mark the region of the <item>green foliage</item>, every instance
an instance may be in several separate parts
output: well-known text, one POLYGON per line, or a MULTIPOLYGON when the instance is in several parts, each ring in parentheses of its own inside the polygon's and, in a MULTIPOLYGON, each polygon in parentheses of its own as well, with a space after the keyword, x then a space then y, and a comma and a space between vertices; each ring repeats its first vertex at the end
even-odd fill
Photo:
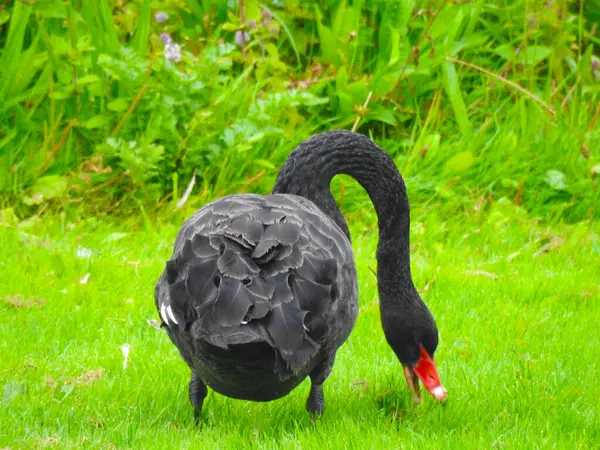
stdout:
POLYGON ((598 217, 600 196, 595 168, 600 162, 598 38, 594 34, 594 2, 584 2, 581 11, 567 6, 567 2, 513 2, 501 5, 482 1, 464 2, 396 0, 346 0, 266 2, 220 2, 209 0, 71 0, 47 0, 39 2, 4 2, 0 10, 0 194, 23 216, 34 215, 39 208, 56 207, 66 198, 94 209, 126 212, 139 205, 149 206, 180 198, 193 173, 198 173, 196 196, 200 203, 211 197, 237 191, 268 192, 279 165, 297 142, 318 131, 357 126, 358 131, 371 136, 396 158, 417 201, 437 201, 460 204, 482 196, 508 196, 535 214, 573 219, 598 217), (68 183, 59 196, 38 196, 37 180, 50 174, 68 183), (166 32, 180 48, 181 61, 168 60, 169 49, 158 37, 166 32), (555 171, 564 175, 563 188, 557 190, 555 171), (157 12, 169 14, 163 23, 154 19, 157 12))

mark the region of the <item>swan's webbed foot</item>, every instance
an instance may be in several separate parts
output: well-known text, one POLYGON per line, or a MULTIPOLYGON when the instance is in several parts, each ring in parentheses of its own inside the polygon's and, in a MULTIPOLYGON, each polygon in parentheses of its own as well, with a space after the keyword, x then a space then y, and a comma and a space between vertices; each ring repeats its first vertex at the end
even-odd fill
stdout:
POLYGON ((323 387, 320 383, 319 385, 313 383, 306 403, 306 409, 310 414, 313 421, 316 421, 322 414, 324 410, 324 400, 323 387))
POLYGON ((199 425, 200 421, 203 403, 205 398, 207 394, 207 388, 204 382, 193 372, 189 386, 189 396, 190 402, 194 409, 194 421, 196 426, 199 425))

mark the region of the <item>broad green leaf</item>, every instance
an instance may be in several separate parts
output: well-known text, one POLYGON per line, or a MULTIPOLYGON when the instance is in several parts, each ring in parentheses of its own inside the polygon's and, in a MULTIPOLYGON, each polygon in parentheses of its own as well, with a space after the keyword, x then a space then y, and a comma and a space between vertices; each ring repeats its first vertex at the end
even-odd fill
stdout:
POLYGON ((369 87, 365 81, 360 80, 352 83, 348 85, 346 92, 352 97, 353 104, 360 105, 362 106, 368 96, 369 87))
POLYGON ((394 87, 399 77, 401 76, 402 72, 385 72, 380 75, 375 76, 371 84, 371 88, 375 97, 383 97, 387 95, 394 87))
POLYGON ((71 97, 73 90, 74 90, 72 85, 68 86, 65 86, 64 88, 54 92, 49 95, 52 98, 56 100, 63 100, 71 97))
POLYGON ((245 12, 246 20, 252 20, 259 21, 261 12, 260 6, 260 2, 257 0, 247 0, 245 6, 245 12))
POLYGON ((336 76, 336 91, 341 92, 339 91, 344 91, 347 89, 348 81, 348 74, 345 66, 342 66, 338 72, 336 76))
POLYGON ((400 32, 396 29, 392 29, 391 34, 391 50, 390 59, 388 62, 388 67, 393 65, 399 61, 400 61, 400 32))
POLYGON ((415 0, 402 0, 400 3, 401 6, 400 11, 399 24, 400 28, 406 28, 410 21, 413 13, 413 9, 415 6, 415 0))
POLYGON ((534 66, 541 62, 542 60, 547 58, 551 54, 551 49, 547 47, 538 45, 534 45, 530 46, 526 46, 519 54, 516 59, 520 63, 529 65, 534 66))
POLYGON ((7 22, 10 18, 9 12, 4 9, 2 10, 0 10, 0 25, 2 25, 7 22))
POLYGON ((472 135, 472 126, 469 119, 456 72, 453 64, 449 61, 445 61, 442 66, 442 69, 444 85, 445 90, 451 102, 454 113, 463 137, 468 138, 472 135))
POLYGON ((447 5, 438 13, 429 31, 429 35, 434 39, 446 36, 451 30, 454 23, 462 18, 462 15, 459 16, 461 6, 455 5, 447 5))
POLYGON ((374 111, 370 111, 367 117, 368 119, 382 122, 392 126, 396 126, 397 122, 392 113, 388 110, 382 108, 374 111))
POLYGON ((64 1, 60 0, 45 0, 43 1, 35 2, 34 9, 36 14, 42 17, 48 18, 59 19, 63 19, 67 17, 67 13, 64 1))
POLYGON ((337 65, 339 62, 339 56, 337 55, 337 51, 336 38, 329 28, 323 25, 319 22, 317 25, 317 27, 319 38, 319 43, 321 50, 322 55, 324 62, 329 62, 337 65))
POLYGON ((77 84, 80 85, 85 85, 95 83, 101 81, 100 77, 94 74, 87 74, 82 77, 77 79, 77 84))
POLYGON ((123 111, 128 109, 130 104, 130 101, 123 98, 118 98, 116 99, 111 101, 107 104, 107 108, 112 111, 117 111, 115 112, 123 111))
POLYGON ((225 31, 236 31, 241 29, 245 26, 243 24, 227 23, 226 23, 222 25, 222 30, 225 31))
POLYGON ((110 117, 106 115, 97 115, 89 119, 82 124, 82 127, 89 129, 101 128, 107 125, 110 121, 110 117))
POLYGON ((30 191, 31 195, 23 200, 28 205, 40 204, 48 200, 62 196, 67 189, 68 184, 66 177, 58 175, 48 175, 38 179, 30 191))
POLYGON ((458 153, 448 160, 445 165, 445 171, 449 172, 460 173, 467 171, 468 169, 472 167, 475 161, 475 158, 472 152, 468 151, 464 151, 458 153))
POLYGON ((345 113, 351 112, 353 109, 354 104, 352 98, 352 96, 345 92, 337 92, 336 94, 339 101, 339 108, 340 112, 345 113))

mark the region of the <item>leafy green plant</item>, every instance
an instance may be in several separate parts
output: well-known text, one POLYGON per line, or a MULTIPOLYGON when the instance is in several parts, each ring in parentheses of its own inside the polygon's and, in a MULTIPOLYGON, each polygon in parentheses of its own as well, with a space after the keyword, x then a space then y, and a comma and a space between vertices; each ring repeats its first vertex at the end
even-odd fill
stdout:
POLYGON ((232 4, 207 0, 100 0, 96 2, 49 0, 41 2, 5 2, 0 9, 0 49, 0 171, 0 193, 22 216, 34 213, 46 203, 31 202, 38 178, 57 175, 68 181, 62 195, 87 205, 118 205, 121 210, 178 198, 196 172, 199 201, 236 190, 268 191, 277 169, 295 143, 317 131, 344 126, 372 136, 395 157, 416 196, 423 201, 463 202, 484 195, 508 196, 537 215, 558 211, 563 218, 578 219, 598 216, 598 180, 593 170, 599 163, 599 70, 597 44, 588 4, 581 10, 566 7, 568 2, 491 4, 487 2, 348 0, 265 2, 246 0, 232 4), (559 192, 546 180, 548 171, 563 172, 570 187, 559 192))

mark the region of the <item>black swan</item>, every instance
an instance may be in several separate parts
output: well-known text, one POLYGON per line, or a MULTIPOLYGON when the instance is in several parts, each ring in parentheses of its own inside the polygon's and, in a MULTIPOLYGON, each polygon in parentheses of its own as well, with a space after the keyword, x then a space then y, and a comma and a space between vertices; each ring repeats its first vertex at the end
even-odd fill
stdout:
POLYGON ((356 179, 369 194, 378 216, 379 236, 377 252, 378 270, 377 275, 382 325, 387 341, 403 365, 406 379, 416 401, 420 400, 419 379, 437 401, 444 402, 447 395, 441 384, 433 358, 438 342, 438 332, 434 319, 415 288, 411 277, 409 255, 409 204, 403 180, 392 159, 366 136, 339 130, 316 135, 301 143, 289 156, 280 171, 271 195, 242 194, 223 197, 203 207, 184 223, 176 238, 173 255, 156 284, 155 303, 164 327, 192 372, 188 393, 198 423, 208 385, 217 392, 233 398, 267 402, 285 396, 309 375, 312 386, 305 406, 314 418, 324 409, 323 383, 331 373, 337 349, 345 342, 354 326, 358 311, 358 291, 356 271, 347 224, 330 191, 329 183, 336 174, 347 174, 356 179))

